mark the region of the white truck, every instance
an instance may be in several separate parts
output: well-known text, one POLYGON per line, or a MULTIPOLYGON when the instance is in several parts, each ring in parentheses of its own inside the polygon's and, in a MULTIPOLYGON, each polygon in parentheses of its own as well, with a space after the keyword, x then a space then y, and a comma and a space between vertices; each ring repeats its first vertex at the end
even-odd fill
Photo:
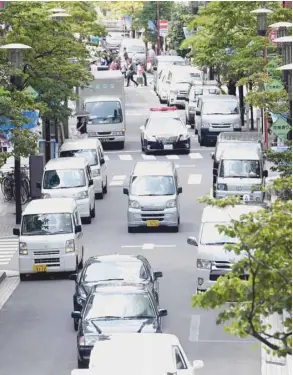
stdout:
POLYGON ((126 123, 125 112, 125 101, 124 78, 120 71, 99 71, 95 73, 94 79, 89 86, 82 89, 81 92, 80 97, 83 104, 83 110, 90 114, 87 129, 88 137, 97 137, 103 144, 108 143, 114 143, 123 150, 125 142, 126 123))

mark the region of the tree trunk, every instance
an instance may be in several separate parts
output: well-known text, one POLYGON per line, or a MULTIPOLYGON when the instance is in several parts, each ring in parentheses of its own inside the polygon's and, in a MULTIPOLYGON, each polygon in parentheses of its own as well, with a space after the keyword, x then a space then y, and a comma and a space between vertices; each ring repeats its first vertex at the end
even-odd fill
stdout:
POLYGON ((241 118, 241 122, 242 128, 245 124, 244 117, 245 110, 244 101, 244 95, 243 86, 240 86, 238 87, 239 91, 239 98, 240 108, 241 118))
MULTIPOLYGON (((250 120, 251 126, 251 130, 254 130, 254 117, 253 106, 250 106, 251 122, 250 120)), ((250 83, 249 81, 249 90, 252 91, 253 86, 251 81, 250 83)))

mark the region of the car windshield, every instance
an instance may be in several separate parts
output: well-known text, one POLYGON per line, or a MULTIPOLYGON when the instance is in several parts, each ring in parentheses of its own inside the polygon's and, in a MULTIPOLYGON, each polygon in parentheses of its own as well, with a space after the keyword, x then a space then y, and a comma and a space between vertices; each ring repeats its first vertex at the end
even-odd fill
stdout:
POLYGON ((176 192, 174 178, 171 176, 135 176, 132 180, 130 194, 136 196, 159 196, 174 195, 176 192))
POLYGON ((86 186, 86 181, 85 174, 83 169, 72 169, 68 170, 51 170, 45 171, 43 183, 43 189, 54 189, 71 188, 82 187, 86 186))
POLYGON ((201 235, 200 242, 203 245, 220 245, 230 243, 236 243, 238 242, 236 238, 232 238, 223 233, 220 234, 217 225, 227 225, 230 223, 221 222, 223 223, 204 223, 202 229, 201 235))
POLYGON ((223 160, 221 161, 220 170, 220 177, 239 178, 259 178, 261 177, 260 170, 260 162, 257 160, 223 160))
POLYGON ((116 101, 101 101, 99 102, 87 102, 85 105, 85 110, 90 113, 91 125, 100 125, 116 123, 121 123, 123 120, 122 110, 120 102, 116 101))
POLYGON ((85 319, 88 320, 92 319, 115 318, 154 318, 156 315, 152 304, 149 295, 144 293, 95 293, 89 300, 85 310, 85 319))
POLYGON ((143 46, 132 45, 132 46, 127 47, 127 52, 134 53, 146 53, 145 47, 143 46))
POLYGON ((140 279, 146 280, 148 277, 144 265, 140 261, 134 262, 109 262, 95 261, 86 268, 82 279, 86 282, 92 282, 104 280, 115 279, 120 279, 128 281, 132 280, 136 281, 140 279))
POLYGON ((172 134, 176 135, 181 132, 185 132, 187 130, 186 129, 180 118, 159 118, 161 117, 155 118, 150 119, 147 125, 147 131, 149 135, 164 134, 172 134))
POLYGON ((25 215, 23 216, 21 234, 24 235, 34 236, 35 235, 44 235, 65 234, 73 232, 71 214, 67 213, 53 213, 51 214, 37 214, 25 215))
POLYGON ((195 88, 192 93, 195 99, 197 96, 204 95, 218 95, 220 94, 220 90, 217 88, 195 88))
POLYGON ((215 114, 226 115, 232 115, 239 114, 239 107, 237 102, 235 101, 210 101, 204 103, 202 113, 205 115, 211 115, 215 114))
POLYGON ((98 165, 98 156, 96 150, 68 150, 66 151, 61 151, 60 153, 60 157, 83 157, 87 159, 91 167, 92 166, 98 165))

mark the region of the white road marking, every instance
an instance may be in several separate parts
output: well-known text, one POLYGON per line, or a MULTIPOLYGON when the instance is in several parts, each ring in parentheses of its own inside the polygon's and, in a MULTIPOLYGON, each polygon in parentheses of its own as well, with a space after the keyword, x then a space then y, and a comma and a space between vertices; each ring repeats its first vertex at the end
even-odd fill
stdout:
POLYGON ((113 181, 108 185, 111 186, 122 186, 124 181, 113 181))
POLYGON ((201 159, 204 157, 199 153, 190 153, 189 156, 191 159, 201 159))
POLYGON ((155 245, 156 248, 174 248, 177 246, 175 245, 155 245))
POLYGON ((130 160, 134 160, 133 159, 131 155, 119 155, 120 160, 128 160, 126 161, 130 160))
POLYGON ((190 176, 189 174, 188 183, 190 185, 197 185, 201 183, 202 179, 202 175, 198 174, 191 174, 190 176))
POLYGON ((192 342, 198 342, 199 340, 200 319, 200 315, 192 315, 191 318, 190 328, 189 335, 189 341, 192 342))
POLYGON ((191 164, 183 165, 176 164, 175 167, 178 168, 193 168, 197 166, 195 164, 191 164))
POLYGON ((166 158, 170 160, 175 160, 179 159, 179 156, 177 155, 166 155, 166 158))
POLYGON ((122 245, 121 248, 142 248, 142 245, 122 245))
POLYGON ((127 176, 125 175, 117 175, 113 176, 112 180, 114 181, 118 181, 125 180, 127 176))
POLYGON ((139 245, 122 245, 121 248, 140 248, 144 250, 152 250, 156 248, 174 248, 177 246, 175 245, 157 245, 149 243, 145 243, 147 244, 139 245))
MULTIPOLYGON (((106 150, 105 155, 112 154, 119 154, 128 153, 126 154, 135 153, 141 153, 141 149, 136 149, 138 150, 119 150, 107 151, 106 150)), ((191 153, 194 152, 201 151, 199 152, 204 152, 206 151, 211 152, 215 150, 215 148, 197 148, 195 149, 190 149, 191 153)))
POLYGON ((150 243, 146 243, 148 244, 143 244, 142 246, 142 250, 153 250, 155 247, 155 245, 150 243))
POLYGON ((105 161, 109 161, 109 157, 106 155, 104 155, 104 159, 105 161))
POLYGON ((147 155, 143 154, 141 155, 144 160, 156 160, 156 157, 153 155, 147 155))

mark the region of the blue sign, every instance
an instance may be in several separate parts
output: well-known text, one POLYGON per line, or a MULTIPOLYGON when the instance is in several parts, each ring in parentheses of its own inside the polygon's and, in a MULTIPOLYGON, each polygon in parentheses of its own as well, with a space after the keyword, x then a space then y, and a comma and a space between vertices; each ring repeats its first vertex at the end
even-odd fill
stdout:
POLYGON ((126 28, 129 29, 131 28, 132 24, 132 17, 130 16, 124 16, 124 20, 126 28))
POLYGON ((154 33, 156 29, 156 25, 154 21, 153 20, 149 20, 148 23, 148 28, 150 31, 150 32, 154 33))
MULTIPOLYGON (((29 129, 37 127, 39 118, 39 111, 23 111, 22 115, 23 117, 28 119, 28 122, 24 123, 22 126, 23 129, 29 129)), ((14 124, 11 123, 11 120, 4 116, 0 116, 0 130, 5 131, 5 130, 9 130, 14 128, 14 124)))
POLYGON ((94 44, 99 44, 100 38, 97 36, 92 36, 91 39, 91 43, 94 44))

